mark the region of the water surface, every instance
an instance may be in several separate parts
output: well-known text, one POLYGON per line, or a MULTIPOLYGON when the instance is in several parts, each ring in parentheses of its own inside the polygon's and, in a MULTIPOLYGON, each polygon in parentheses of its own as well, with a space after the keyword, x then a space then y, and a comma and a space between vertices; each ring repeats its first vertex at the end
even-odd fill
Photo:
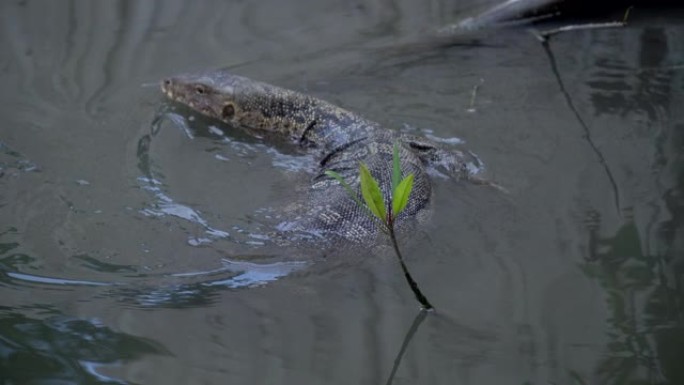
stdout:
POLYGON ((394 384, 676 384, 684 381, 679 362, 684 353, 682 177, 684 36, 682 13, 633 10, 627 28, 586 30, 556 35, 544 46, 525 29, 496 30, 456 37, 450 44, 423 39, 433 29, 469 15, 483 2, 349 1, 238 2, 118 1, 3 2, 0 18, 0 299, 0 383, 251 384, 384 384, 394 369, 394 384), (268 141, 223 128, 166 102, 157 88, 159 79, 172 74, 230 66, 239 74, 303 91, 343 106, 387 126, 444 139, 448 147, 459 141, 485 161, 487 177, 504 186, 508 193, 436 177, 432 217, 405 241, 405 255, 413 274, 438 311, 416 321, 417 305, 387 247, 326 251, 298 244, 280 247, 269 242, 268 219, 293 200, 308 182, 312 160, 268 141), (408 335, 399 366, 393 367, 408 335))

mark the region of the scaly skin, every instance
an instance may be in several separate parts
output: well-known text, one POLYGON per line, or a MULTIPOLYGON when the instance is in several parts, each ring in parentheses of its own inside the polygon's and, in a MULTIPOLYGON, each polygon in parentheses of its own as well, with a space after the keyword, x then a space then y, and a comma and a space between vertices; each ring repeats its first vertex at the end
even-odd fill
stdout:
POLYGON ((298 220, 290 222, 286 229, 312 233, 325 238, 331 234, 353 241, 365 242, 377 234, 377 227, 365 212, 347 194, 337 181, 325 175, 325 170, 333 170, 342 175, 354 189, 358 190, 358 164, 363 161, 380 184, 387 203, 390 199, 393 145, 398 142, 403 175, 414 174, 414 188, 406 208, 396 220, 395 225, 401 230, 410 220, 424 215, 431 196, 431 186, 425 166, 436 168, 455 177, 471 177, 466 163, 480 164, 474 156, 457 151, 449 151, 424 138, 397 133, 342 108, 313 97, 218 70, 199 74, 181 75, 166 79, 161 83, 162 90, 170 99, 190 107, 203 114, 221 121, 231 126, 288 139, 299 146, 311 149, 319 154, 319 173, 313 180, 308 199, 298 220))
POLYGON ((330 151, 369 134, 379 128, 378 124, 329 103, 304 94, 255 81, 223 71, 217 71, 193 75, 182 75, 164 80, 161 87, 169 98, 186 105, 208 116, 232 125, 282 136, 302 145, 317 147, 330 151))

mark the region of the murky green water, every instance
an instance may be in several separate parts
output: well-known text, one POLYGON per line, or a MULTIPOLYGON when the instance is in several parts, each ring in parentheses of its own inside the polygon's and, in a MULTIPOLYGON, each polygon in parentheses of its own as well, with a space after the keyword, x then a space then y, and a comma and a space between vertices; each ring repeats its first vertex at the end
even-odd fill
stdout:
POLYGON ((463 17, 475 2, 415 1, 350 2, 297 0, 286 5, 276 0, 247 2, 5 1, 0 12, 0 384, 84 383, 169 384, 383 384, 393 375, 393 384, 678 384, 684 382, 680 361, 684 355, 684 167, 681 154, 684 141, 684 13, 649 14, 634 8, 628 28, 575 31, 554 36, 545 48, 526 30, 502 30, 457 39, 457 44, 410 43, 424 31, 463 17), (385 247, 324 251, 302 245, 274 246, 268 241, 269 227, 261 221, 297 197, 297 186, 306 186, 310 160, 266 141, 239 133, 220 134, 215 124, 167 103, 158 90, 158 80, 172 74, 228 66, 240 74, 317 95, 391 127, 454 141, 458 137, 486 163, 486 175, 507 189, 509 194, 436 177, 431 220, 405 241, 405 255, 413 274, 438 311, 422 318, 392 254, 385 247))

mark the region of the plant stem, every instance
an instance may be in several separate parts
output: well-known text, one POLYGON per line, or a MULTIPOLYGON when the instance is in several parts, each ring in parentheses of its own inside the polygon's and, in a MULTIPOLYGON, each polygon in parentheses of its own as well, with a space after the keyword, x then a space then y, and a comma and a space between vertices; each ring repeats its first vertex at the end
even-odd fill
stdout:
POLYGON ((434 308, 428 300, 423 294, 420 290, 417 284, 413 279, 408 270, 404 262, 403 257, 398 246, 392 222, 390 221, 388 228, 393 247, 398 258, 405 277, 416 298, 420 303, 423 309, 430 310, 434 308))

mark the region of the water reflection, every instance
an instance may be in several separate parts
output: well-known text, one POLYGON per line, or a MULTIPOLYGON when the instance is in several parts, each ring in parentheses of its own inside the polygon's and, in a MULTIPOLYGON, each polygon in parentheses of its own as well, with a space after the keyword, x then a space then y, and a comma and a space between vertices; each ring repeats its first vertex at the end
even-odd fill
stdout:
POLYGON ((192 237, 187 241, 192 245, 198 245, 210 243, 217 239, 230 237, 230 232, 212 227, 202 216, 199 212, 189 206, 177 203, 165 193, 163 181, 163 174, 154 170, 153 162, 150 158, 150 148, 153 137, 160 132, 164 118, 175 120, 181 119, 179 126, 191 140, 194 136, 192 130, 179 115, 169 113, 163 106, 162 110, 158 112, 151 126, 150 133, 144 135, 139 139, 137 152, 138 160, 138 166, 143 175, 137 178, 141 188, 151 193, 155 199, 151 206, 139 210, 144 215, 150 217, 158 217, 168 215, 180 218, 202 227, 205 231, 205 237, 192 237))
POLYGON ((607 357, 598 363, 596 370, 602 384, 680 383, 684 376, 681 365, 671 365, 684 355, 684 327, 682 321, 684 314, 681 304, 681 294, 668 277, 668 260, 663 255, 644 255, 644 245, 630 210, 624 214, 625 221, 611 237, 599 237, 600 222, 595 216, 590 227, 590 241, 589 258, 580 266, 585 274, 593 279, 604 289, 610 316, 606 321, 609 326, 607 350, 607 357))
POLYGON ((115 331, 93 319, 88 320, 66 317, 51 307, 38 309, 45 317, 24 315, 29 309, 17 309, 0 307, 0 371, 3 384, 53 383, 57 382, 87 384, 94 383, 125 384, 127 383, 105 373, 108 368, 113 368, 148 355, 170 355, 169 351, 157 342, 115 331))
MULTIPOLYGON (((327 2, 230 2, 197 5, 189 2, 20 2, 5 2, 2 7, 2 114, 5 119, 0 154, 0 284, 4 307, 0 311, 0 379, 15 383, 58 382, 87 383, 119 381, 115 367, 136 360, 128 379, 144 375, 153 383, 182 382, 184 372, 203 375, 204 383, 383 383, 455 383, 574 383, 682 382, 682 304, 684 195, 680 186, 682 135, 658 136, 657 130, 684 133, 684 124, 673 115, 681 107, 681 27, 582 32, 553 39, 554 49, 567 93, 589 128, 597 151, 605 155, 622 196, 614 206, 609 186, 561 184, 561 180, 607 177, 591 152, 577 171, 572 157, 588 149, 578 125, 561 125, 563 120, 574 121, 548 74, 541 49, 514 31, 465 50, 456 46, 379 58, 359 52, 359 46, 394 44, 396 36, 442 22, 464 7, 465 2, 399 0, 361 3, 338 2, 331 12, 327 2), (213 216, 210 210, 182 199, 171 167, 156 168, 147 146, 160 138, 149 132, 149 117, 160 102, 158 93, 139 85, 178 71, 218 67, 233 62, 250 62, 244 73, 303 89, 321 79, 333 80, 316 91, 381 119, 435 127, 435 136, 454 136, 438 126, 478 127, 462 137, 486 152, 499 176, 521 182, 514 209, 531 213, 530 223, 488 206, 488 199, 470 200, 478 214, 469 219, 456 204, 469 190, 457 190, 439 210, 456 216, 464 226, 434 231, 434 243, 422 243, 434 255, 419 259, 426 272, 445 272, 433 287, 466 325, 482 327, 479 333, 432 316, 412 322, 411 303, 382 267, 368 274, 350 259, 320 275, 320 269, 256 290, 233 289, 293 274, 302 264, 274 265, 272 259, 244 255, 223 266, 220 260, 232 238, 211 238, 207 226, 241 237, 240 231, 219 225, 233 222, 234 216, 213 216), (578 240, 570 207, 598 196, 607 199, 594 206, 592 257, 582 265, 610 301, 606 323, 596 313, 575 315, 588 321, 578 327, 570 316, 555 329, 544 329, 537 318, 550 317, 536 294, 549 288, 549 281, 570 271, 578 240), (113 214, 98 218, 62 208, 61 196, 78 208, 89 204, 113 214), (476 113, 458 114, 468 105, 470 86, 485 78, 476 113), (609 343, 602 349, 573 333, 594 336, 609 328, 609 343), (160 341, 177 356, 160 363, 154 341, 160 341), (164 220, 141 216, 137 210, 151 207, 165 213, 164 220), (168 206, 145 185, 155 187, 180 206, 168 206), (44 311, 14 305, 40 302, 56 306, 44 311), (506 255, 499 270, 491 266, 491 251, 506 255), (539 132, 559 137, 558 146, 539 139, 539 132), (477 236, 460 239, 465 226, 479 229, 477 236), (102 321, 72 317, 67 314, 96 314, 102 321), (554 257, 556 237, 566 259, 554 257), (75 180, 88 180, 89 188, 72 188, 75 180), (48 191, 38 199, 22 199, 41 189, 48 191), (616 129, 609 133, 605 123, 616 117, 616 129), (584 71, 589 74, 589 82, 573 81, 584 71), (647 162, 652 148, 659 152, 655 163, 647 162), (572 379, 556 374, 569 366, 572 379), (653 140, 634 141, 635 131, 653 140), (566 162, 552 162, 554 155, 565 156, 566 162), (629 152, 636 161, 621 163, 629 152), (525 158, 537 150, 546 156, 525 158), (633 206, 636 219, 624 211, 633 206), (475 251, 472 261, 461 255, 475 251)), ((228 135, 207 125, 208 131, 174 132, 215 164, 248 164, 266 152, 257 139, 228 135)), ((574 287, 587 282, 581 277, 568 281, 568 291, 547 290, 550 303, 592 300, 574 287)), ((298 158, 281 150, 265 156, 277 172, 296 168, 298 158)), ((249 222, 244 241, 263 241, 249 222)))
MULTIPOLYGON (((205 152, 213 154, 212 163, 221 163, 230 162, 231 168, 240 163, 249 168, 254 160, 262 157, 267 158, 274 168, 289 174, 311 174, 317 168, 312 154, 304 154, 297 148, 287 143, 272 143, 266 144, 257 136, 233 129, 228 133, 216 126, 214 121, 200 116, 182 106, 165 104, 158 111, 150 127, 150 132, 142 135, 138 141, 137 153, 139 170, 142 174, 138 179, 139 186, 153 195, 153 201, 139 212, 148 217, 159 217, 172 216, 186 221, 202 229, 204 234, 200 236, 194 234, 188 237, 188 244, 192 246, 203 246, 211 244, 218 240, 228 240, 233 243, 259 246, 276 242, 280 244, 299 237, 310 239, 312 234, 304 233, 285 237, 275 231, 277 224, 287 223, 280 212, 268 206, 255 209, 246 220, 238 217, 238 222, 249 222, 231 224, 231 231, 216 227, 197 209, 190 205, 179 203, 173 195, 174 189, 180 188, 166 181, 165 170, 152 155, 152 147, 155 141, 163 130, 173 130, 182 132, 186 138, 188 147, 196 139, 202 141, 199 145, 205 147, 205 152), (174 112, 177 107, 180 113, 174 112)), ((244 176, 225 175, 217 179, 226 179, 227 186, 241 182, 244 176)), ((214 201, 205 203, 211 212, 216 211, 221 202, 214 201)), ((269 182, 266 175, 260 183, 269 182)), ((292 189, 288 186, 288 192, 292 195, 292 189)), ((178 183, 193 183, 184 180, 178 183)), ((229 168, 221 171, 231 172, 229 168)), ((223 202, 227 200, 220 194, 223 202)))
MULTIPOLYGON (((108 280, 102 281, 40 275, 26 271, 35 270, 37 259, 26 254, 10 253, 3 257, 0 252, 0 286, 15 288, 26 286, 35 289, 39 287, 50 288, 58 288, 65 291, 75 291, 81 287, 89 287, 96 291, 90 294, 96 298, 115 298, 124 305, 139 308, 187 308, 208 306, 214 303, 221 292, 230 289, 239 289, 262 286, 307 267, 308 263, 300 261, 281 261, 260 263, 223 259, 220 267, 212 269, 171 273, 156 273, 142 272, 140 268, 101 263, 88 256, 75 256, 74 258, 85 262, 84 266, 93 270, 107 273, 108 280)), ((10 251, 19 245, 10 243, 0 243, 0 250, 10 251)), ((251 260, 266 260, 274 258, 265 256, 246 257, 251 260)))
POLYGON ((12 176, 15 177, 22 173, 39 171, 39 167, 35 163, 28 159, 20 153, 14 150, 0 140, 0 178, 12 176))
POLYGON ((215 302, 220 294, 227 289, 238 289, 262 286, 307 267, 308 263, 298 261, 263 263, 223 260, 223 267, 209 270, 178 273, 165 275, 156 285, 146 284, 129 285, 115 289, 105 296, 114 295, 127 306, 147 308, 170 308, 177 309, 209 306, 215 302))
POLYGON ((578 89, 567 89, 550 43, 545 47, 565 99, 585 133, 584 138, 595 151, 613 187, 618 213, 592 208, 586 211, 585 225, 588 230, 588 247, 585 261, 580 266, 585 275, 593 279, 603 289, 608 310, 606 356, 597 363, 594 371, 595 381, 586 379, 571 371, 579 383, 624 384, 640 384, 683 383, 684 375, 680 365, 674 364, 684 355, 684 293, 681 289, 681 215, 682 167, 680 149, 669 148, 676 143, 681 143, 681 116, 673 106, 681 103, 681 91, 672 89, 681 79, 671 65, 682 60, 681 51, 673 50, 671 37, 678 35, 655 26, 641 29, 584 34, 582 44, 587 50, 586 59, 590 61, 586 93, 596 118, 593 127, 585 123, 589 117, 582 110, 581 94, 574 96, 578 89), (624 136, 654 148, 650 158, 633 158, 633 153, 621 148, 629 145, 624 136), (659 189, 667 191, 661 197, 659 189), (618 121, 614 128, 609 124, 618 121), (619 223, 610 223, 617 218, 619 223))
POLYGON ((543 43, 543 47, 547 55, 551 69, 558 83, 559 89, 576 120, 578 125, 583 133, 583 138, 594 153, 604 171, 612 189, 615 208, 619 213, 621 204, 620 192, 614 174, 609 165, 604 154, 595 141, 592 135, 592 131, 586 120, 579 111, 571 95, 568 91, 560 71, 554 54, 548 40, 543 43))
POLYGON ((668 36, 663 28, 652 27, 623 32, 631 38, 609 34, 594 35, 590 44, 597 57, 593 73, 587 84, 592 90, 590 97, 596 115, 629 115, 638 116, 649 121, 656 121, 662 118, 660 109, 669 103, 676 81, 672 76, 677 72, 667 68, 673 63, 670 51, 668 36), (636 58, 620 54, 626 49, 639 54, 636 58))

